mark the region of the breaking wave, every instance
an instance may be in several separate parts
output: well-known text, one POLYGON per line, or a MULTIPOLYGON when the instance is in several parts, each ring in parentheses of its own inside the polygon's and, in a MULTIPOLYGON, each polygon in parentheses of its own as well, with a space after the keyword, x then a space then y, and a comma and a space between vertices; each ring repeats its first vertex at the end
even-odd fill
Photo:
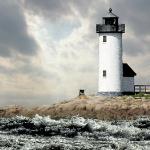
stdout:
POLYGON ((99 150, 115 150, 113 149, 120 150, 150 150, 150 118, 140 118, 136 120, 132 121, 111 121, 109 122, 91 119, 87 119, 80 117, 75 116, 70 119, 62 119, 56 120, 52 119, 48 116, 44 117, 37 115, 33 118, 30 118, 22 116, 18 116, 11 118, 0 118, 0 149, 12 149, 39 150, 43 149, 44 150, 54 149, 55 150, 99 150))

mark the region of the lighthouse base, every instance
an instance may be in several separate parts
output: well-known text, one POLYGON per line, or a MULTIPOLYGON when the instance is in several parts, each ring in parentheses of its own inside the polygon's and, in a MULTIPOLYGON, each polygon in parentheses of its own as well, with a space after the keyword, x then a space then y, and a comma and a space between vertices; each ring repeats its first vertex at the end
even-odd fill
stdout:
POLYGON ((100 96, 111 96, 109 97, 118 96, 122 96, 122 92, 98 92, 97 95, 100 96))

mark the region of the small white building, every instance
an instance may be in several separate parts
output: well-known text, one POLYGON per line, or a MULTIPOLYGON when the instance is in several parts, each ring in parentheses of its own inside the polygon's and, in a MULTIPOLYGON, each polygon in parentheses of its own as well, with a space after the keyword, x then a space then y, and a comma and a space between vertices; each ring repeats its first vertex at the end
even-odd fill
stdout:
POLYGON ((102 22, 104 23, 100 24, 96 24, 96 31, 99 35, 99 79, 98 90, 98 94, 105 95, 109 95, 116 96, 128 93, 133 93, 134 91, 134 76, 136 75, 134 71, 127 64, 123 64, 122 57, 122 34, 125 33, 125 24, 119 24, 119 17, 112 13, 112 9, 110 8, 108 13, 106 17, 103 17, 102 22))

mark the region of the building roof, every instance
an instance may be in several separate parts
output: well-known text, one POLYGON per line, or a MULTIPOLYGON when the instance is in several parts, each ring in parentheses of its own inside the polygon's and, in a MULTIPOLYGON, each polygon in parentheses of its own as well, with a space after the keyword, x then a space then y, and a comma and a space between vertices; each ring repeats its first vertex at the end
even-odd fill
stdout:
POLYGON ((136 74, 132 69, 127 63, 123 63, 123 77, 132 77, 136 76, 136 74))
POLYGON ((113 13, 112 14, 112 9, 110 7, 108 14, 104 17, 102 18, 120 18, 118 16, 113 13))

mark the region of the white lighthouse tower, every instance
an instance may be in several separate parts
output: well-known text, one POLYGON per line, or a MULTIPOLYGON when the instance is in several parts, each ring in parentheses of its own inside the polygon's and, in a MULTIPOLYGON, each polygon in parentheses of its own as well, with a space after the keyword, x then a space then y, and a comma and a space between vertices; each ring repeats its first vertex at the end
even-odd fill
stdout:
POLYGON ((114 96, 117 96, 122 94, 122 86, 123 72, 122 53, 122 34, 125 33, 125 25, 123 24, 119 24, 118 19, 120 18, 119 17, 112 13, 112 9, 110 8, 107 16, 105 17, 103 17, 103 23, 101 24, 97 24, 96 27, 96 31, 99 35, 99 79, 98 94, 114 96))

